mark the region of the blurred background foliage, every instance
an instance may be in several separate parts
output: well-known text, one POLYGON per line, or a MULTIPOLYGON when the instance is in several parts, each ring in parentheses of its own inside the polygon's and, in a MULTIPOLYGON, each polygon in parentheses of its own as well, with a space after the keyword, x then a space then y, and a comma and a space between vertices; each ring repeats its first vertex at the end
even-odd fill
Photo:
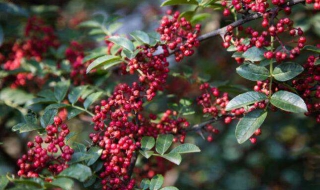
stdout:
MULTIPOLYGON (((201 189, 205 190, 220 189, 236 190, 257 189, 272 189, 276 190, 285 189, 320 189, 320 126, 313 120, 304 116, 279 112, 269 114, 267 121, 262 126, 262 135, 254 146, 249 142, 238 144, 234 135, 236 121, 227 127, 216 123, 212 124, 222 132, 214 136, 214 140, 210 143, 204 140, 197 134, 189 136, 187 141, 196 143, 201 148, 202 153, 185 155, 181 166, 175 166, 165 174, 165 182, 168 186, 173 184, 181 189, 201 189)), ((88 44, 86 51, 100 45, 104 35, 90 35, 88 29, 76 27, 80 23, 89 19, 103 20, 103 15, 110 19, 110 24, 118 22, 123 24, 115 33, 127 34, 135 30, 153 31, 158 25, 161 17, 169 7, 160 8, 161 0, 150 1, 142 0, 39 0, 14 0, 9 1, 25 9, 19 14, 0 12, 0 23, 2 27, 5 41, 12 41, 19 40, 23 33, 23 29, 28 16, 37 15, 57 29, 57 35, 66 43, 73 40, 88 44)), ((233 96, 238 94, 245 89, 253 88, 254 82, 246 82, 235 73, 236 63, 231 57, 231 53, 224 50, 221 44, 221 38, 217 37, 202 43, 196 54, 180 63, 175 63, 174 59, 170 60, 172 70, 182 71, 193 69, 189 79, 205 74, 211 84, 218 86, 227 91, 236 85, 238 90, 228 92, 233 96)), ((20 134, 12 132, 11 128, 17 120, 21 120, 21 115, 17 110, 1 104, 0 109, 0 162, 0 174, 13 173, 17 172, 16 161, 26 150, 24 145, 35 134, 29 133, 20 134)), ((300 5, 294 7, 292 18, 306 32, 308 43, 314 44, 319 43, 320 31, 320 13, 315 14, 310 10, 300 5)), ((194 99, 200 93, 197 86, 193 84, 187 79, 174 77, 170 77, 167 91, 181 97, 194 99)), ((204 34, 232 22, 232 18, 224 18, 221 12, 203 9, 199 12, 210 14, 207 18, 201 21, 204 34)), ((77 131, 78 135, 72 139, 77 142, 86 142, 88 138, 88 133, 92 131, 89 118, 82 116, 82 117, 68 121, 71 131, 77 131)), ((168 98, 160 95, 148 108, 152 112, 162 112, 167 109, 168 98)), ((102 87, 110 93, 115 83, 119 82, 120 77, 108 75, 102 87)), ((195 124, 204 120, 199 109, 196 114, 189 117, 190 123, 195 124)), ((174 10, 186 11, 194 8, 190 6, 170 7, 174 10)), ((308 55, 303 55, 300 60, 302 64, 308 55)), ((256 24, 251 21, 247 26, 256 24)))

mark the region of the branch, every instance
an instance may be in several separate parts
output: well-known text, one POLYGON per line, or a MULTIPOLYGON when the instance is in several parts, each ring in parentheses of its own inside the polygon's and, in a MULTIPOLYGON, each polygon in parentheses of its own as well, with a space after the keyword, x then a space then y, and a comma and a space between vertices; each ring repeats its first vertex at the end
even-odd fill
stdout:
POLYGON ((234 115, 228 114, 230 115, 225 115, 212 118, 204 122, 197 124, 196 124, 190 128, 186 130, 187 132, 194 131, 198 131, 205 127, 207 125, 211 123, 213 123, 220 120, 225 118, 226 117, 231 116, 229 117, 234 117, 234 115))
MULTIPOLYGON (((199 42, 200 41, 203 41, 207 39, 209 39, 215 36, 220 35, 223 37, 227 32, 227 27, 231 26, 234 28, 244 24, 250 21, 255 20, 262 17, 263 15, 260 13, 253 13, 255 14, 250 14, 248 15, 244 18, 234 22, 224 27, 202 35, 198 37, 199 42)), ((281 6, 284 7, 289 7, 293 6, 297 4, 303 3, 306 1, 304 0, 292 0, 281 6)), ((278 11, 278 7, 277 7, 270 10, 268 11, 272 13, 272 14, 278 11)))

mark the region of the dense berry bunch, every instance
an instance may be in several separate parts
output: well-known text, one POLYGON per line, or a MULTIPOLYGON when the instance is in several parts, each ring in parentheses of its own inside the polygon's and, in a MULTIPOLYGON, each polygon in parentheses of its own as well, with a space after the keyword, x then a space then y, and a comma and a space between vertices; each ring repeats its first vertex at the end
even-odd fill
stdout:
POLYGON ((75 86, 76 85, 83 85, 89 82, 90 82, 88 75, 86 75, 86 69, 90 63, 89 61, 84 63, 83 64, 84 54, 83 46, 77 42, 76 41, 72 41, 70 44, 70 45, 71 46, 66 49, 65 54, 66 59, 70 62, 71 66, 71 71, 70 76, 75 86))
POLYGON ((172 13, 172 11, 168 11, 168 15, 162 18, 160 27, 156 30, 161 34, 161 40, 166 42, 170 50, 174 50, 177 48, 178 51, 175 51, 175 58, 177 62, 181 61, 185 56, 190 56, 194 54, 194 50, 191 48, 199 46, 199 42, 197 38, 200 31, 201 26, 198 24, 193 28, 190 22, 183 17, 179 19, 180 13, 178 12, 172 13))
MULTIPOLYGON (((55 36, 53 28, 44 24, 42 20, 36 17, 31 17, 28 21, 25 30, 25 38, 22 42, 18 41, 14 43, 9 54, 7 55, 2 55, 0 52, 0 61, 4 63, 3 66, 4 70, 15 70, 21 67, 21 64, 24 59, 28 60, 33 59, 37 61, 41 61, 45 53, 51 48, 57 48, 59 44, 56 36, 55 36)), ((30 73, 20 72, 13 80, 11 76, 9 81, 15 81, 11 85, 11 87, 15 88, 19 86, 26 86, 27 81, 31 81, 35 77, 30 73)), ((36 79, 37 83, 41 84, 41 79, 36 79)))
POLYGON ((318 0, 306 0, 307 5, 308 4, 310 4, 314 3, 313 7, 314 7, 315 10, 320 10, 320 1, 318 0))
POLYGON ((239 109, 231 112, 235 112, 235 114, 231 114, 231 113, 225 111, 226 106, 229 101, 228 93, 223 93, 222 95, 218 88, 214 87, 210 87, 209 83, 205 83, 201 85, 200 86, 199 90, 200 89, 202 93, 202 94, 197 100, 198 104, 202 106, 203 108, 202 110, 204 114, 209 114, 213 116, 214 117, 218 117, 225 116, 224 123, 229 124, 232 120, 232 116, 230 115, 236 115, 238 116, 243 114, 244 113, 244 109, 239 109))
POLYGON ((38 177, 42 170, 47 168, 55 176, 68 167, 67 162, 71 160, 71 157, 74 151, 69 146, 65 144, 65 138, 70 132, 66 124, 62 124, 62 120, 58 117, 54 117, 54 125, 48 125, 46 128, 47 136, 43 139, 42 137, 38 136, 35 137, 34 142, 28 142, 27 145, 29 149, 27 153, 20 158, 17 163, 20 169, 18 172, 18 176, 31 177, 38 177))
MULTIPOLYGON (((268 29, 260 32, 250 27, 244 28, 241 26, 237 28, 239 31, 243 31, 247 38, 241 37, 240 35, 241 33, 237 35, 233 34, 234 27, 230 26, 227 29, 227 33, 224 38, 223 47, 228 48, 231 44, 235 47, 237 52, 246 52, 250 48, 254 46, 258 48, 269 48, 272 44, 274 47, 276 43, 280 45, 276 50, 268 51, 264 53, 265 58, 268 59, 275 58, 279 62, 288 59, 292 59, 299 55, 301 50, 305 46, 306 38, 302 36, 303 32, 301 28, 297 28, 293 27, 294 22, 288 17, 278 18, 279 13, 282 9, 287 14, 291 13, 290 7, 283 6, 286 1, 273 0, 271 2, 276 8, 270 11, 266 11, 270 4, 266 1, 243 1, 233 0, 232 4, 236 9, 238 11, 243 9, 247 11, 251 10, 255 12, 259 12, 263 18, 261 24, 262 27, 268 29), (297 36, 297 39, 289 39, 288 44, 284 43, 282 39, 283 35, 288 36, 291 38, 297 36), (297 46, 290 48, 286 47, 290 42, 291 47, 295 42, 297 46), (244 3, 243 6, 240 4, 244 3)), ((235 58, 238 63, 242 63, 244 59, 240 57, 235 58)))
POLYGON ((156 47, 141 47, 141 50, 136 57, 130 60, 128 65, 130 73, 135 73, 133 72, 139 70, 140 74, 139 79, 143 86, 146 86, 145 92, 146 99, 150 101, 155 97, 158 90, 163 90, 163 85, 166 81, 168 75, 169 69, 168 67, 169 65, 166 58, 168 57, 169 53, 165 45, 162 46, 163 51, 164 52, 158 55, 153 55, 156 50, 156 47))
POLYGON ((307 62, 303 65, 305 70, 299 77, 299 78, 292 81, 293 86, 298 92, 307 104, 308 112, 305 114, 311 116, 315 116, 318 123, 320 123, 320 66, 315 64, 316 61, 319 60, 319 57, 312 56, 308 57, 307 62))

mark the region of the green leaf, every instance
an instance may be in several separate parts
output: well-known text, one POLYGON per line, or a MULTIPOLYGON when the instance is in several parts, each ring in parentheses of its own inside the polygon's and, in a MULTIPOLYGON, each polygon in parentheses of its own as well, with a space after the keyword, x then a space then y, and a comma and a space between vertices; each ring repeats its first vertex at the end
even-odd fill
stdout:
POLYGON ((141 149, 144 150, 149 150, 153 148, 155 144, 155 139, 153 137, 145 136, 144 136, 141 141, 141 149))
POLYGON ((109 55, 105 55, 103 56, 98 58, 91 63, 87 68, 86 73, 88 73, 93 69, 104 66, 108 68, 104 68, 106 69, 115 65, 121 63, 121 58, 119 56, 109 55))
POLYGON ((113 36, 109 38, 108 37, 108 41, 110 41, 130 51, 131 52, 133 52, 134 48, 134 44, 129 40, 126 38, 118 36, 113 36))
POLYGON ((94 20, 87 20, 89 21, 85 21, 77 25, 79 27, 92 28, 96 28, 101 27, 101 24, 98 22, 94 20))
POLYGON ((179 103, 183 106, 188 106, 192 105, 192 101, 187 99, 180 99, 179 103))
POLYGON ((319 54, 320 52, 320 48, 318 48, 315 46, 309 45, 307 45, 303 47, 303 50, 306 50, 314 52, 319 54))
POLYGON ((91 147, 88 151, 87 154, 91 155, 91 158, 87 161, 87 165, 90 166, 92 165, 98 160, 102 153, 102 149, 101 148, 97 146, 95 146, 91 147))
POLYGON ((144 151, 140 150, 139 153, 140 151, 141 155, 148 159, 154 154, 154 151, 144 151))
POLYGON ((172 150, 171 149, 170 153, 177 153, 181 154, 188 153, 200 152, 201 151, 198 146, 197 146, 193 144, 187 143, 183 144, 182 144, 176 147, 172 150))
POLYGON ((314 64, 315 65, 320 65, 320 59, 319 59, 315 61, 314 64))
POLYGON ((0 178, 0 190, 4 190, 7 185, 8 185, 9 181, 8 179, 5 175, 1 175, 0 178))
POLYGON ((159 175, 154 176, 151 180, 149 188, 151 190, 159 190, 157 189, 161 188, 162 185, 164 181, 164 179, 162 175, 158 174, 159 175))
POLYGON ((212 15, 209 13, 202 13, 194 15, 190 21, 192 24, 200 23, 202 21, 210 17, 212 15))
POLYGON ((24 9, 12 3, 7 3, 1 2, 0 5, 0 15, 3 14, 8 14, 22 16, 26 16, 26 17, 28 16, 28 12, 24 9))
POLYGON ((136 30, 138 31, 131 32, 130 34, 135 40, 144 44, 148 44, 150 43, 150 39, 148 34, 142 31, 136 30))
POLYGON ((29 123, 20 123, 12 127, 12 131, 19 131, 19 133, 27 132, 35 130, 41 129, 41 127, 35 124, 29 123))
POLYGON ((54 94, 56 99, 60 102, 63 100, 64 100, 64 98, 66 95, 70 85, 70 80, 66 81, 64 81, 58 82, 54 88, 54 94))
POLYGON ((85 145, 81 143, 73 142, 72 147, 73 148, 75 152, 81 152, 85 153, 86 151, 86 146, 85 145))
POLYGON ((181 163, 182 159, 180 154, 178 153, 171 153, 170 151, 170 153, 162 155, 160 156, 170 161, 171 162, 177 164, 175 165, 179 165, 181 163))
POLYGON ((61 177, 62 178, 58 178, 54 180, 50 183, 46 183, 45 186, 50 188, 53 187, 59 187, 65 190, 71 190, 73 189, 74 181, 72 179, 61 177))
POLYGON ((179 190, 179 189, 173 186, 166 186, 168 187, 164 187, 159 190, 179 190))
POLYGON ((10 179, 10 181, 14 182, 15 185, 20 184, 24 185, 28 187, 33 190, 40 188, 43 189, 44 183, 44 181, 40 178, 20 178, 16 179, 10 179))
POLYGON ((267 99, 267 96, 264 94, 259 92, 251 91, 239 95, 235 97, 230 101, 229 102, 226 107, 226 111, 230 111, 230 110, 243 107, 254 103, 257 102, 267 99))
POLYGON ((254 65, 256 64, 244 64, 238 67, 237 66, 236 72, 241 76, 246 79, 253 81, 265 80, 266 79, 269 77, 269 72, 265 67, 254 65))
POLYGON ((86 154, 88 153, 80 152, 75 152, 72 156, 72 158, 69 162, 69 164, 73 164, 81 162, 86 161, 92 158, 92 155, 86 154))
POLYGON ((86 181, 92 174, 92 173, 91 169, 87 166, 82 164, 75 164, 70 166, 59 174, 59 176, 68 177, 76 179, 82 182, 86 181))
POLYGON ((89 95, 86 99, 83 104, 85 109, 89 109, 87 108, 98 99, 102 94, 102 92, 95 92, 97 93, 93 93, 89 95))
POLYGON ((96 48, 93 50, 88 52, 88 55, 84 57, 83 62, 84 63, 93 59, 100 57, 104 55, 106 55, 107 51, 107 48, 105 47, 98 47, 100 48, 96 48))
POLYGON ((91 186, 96 182, 97 178, 96 176, 92 176, 87 180, 85 181, 83 185, 84 185, 85 188, 87 188, 91 186))
POLYGON ((54 118, 57 114, 58 113, 58 109, 48 109, 43 115, 40 120, 40 122, 43 128, 44 128, 49 125, 53 123, 54 122, 54 118))
POLYGON ((46 107, 44 111, 46 112, 47 110, 54 109, 58 109, 63 108, 69 106, 67 104, 57 103, 55 104, 50 104, 50 105, 46 107))
POLYGON ((162 134, 158 135, 156 142, 156 150, 159 154, 163 155, 169 148, 171 145, 173 141, 173 137, 174 138, 172 134, 162 134))
POLYGON ((257 61, 261 61, 261 60, 265 59, 264 56, 264 52, 267 50, 263 48, 258 48, 254 46, 250 48, 242 54, 243 58, 245 58, 247 60, 253 61, 253 62, 257 61))
POLYGON ((0 92, 0 100, 12 102, 12 103, 20 105, 25 104, 25 103, 33 98, 33 95, 22 90, 16 89, 6 88, 2 88, 0 92))
POLYGON ((301 73, 303 72, 304 68, 300 65, 296 63, 291 62, 287 62, 279 65, 275 67, 272 74, 276 80, 281 81, 287 81, 297 76, 301 73))
POLYGON ((77 102, 80 97, 87 87, 88 86, 79 86, 74 88, 73 88, 69 94, 68 93, 68 98, 71 104, 73 104, 77 102))
POLYGON ((236 127, 235 133, 237 141, 241 144, 242 143, 249 139, 254 133, 262 124, 263 123, 267 116, 267 112, 263 110, 259 109, 257 109, 246 114, 238 123, 236 127))
POLYGON ((69 107, 67 108, 68 114, 68 120, 69 120, 74 117, 84 112, 83 110, 78 109, 74 107, 69 107))
POLYGON ((150 180, 148 179, 143 179, 140 184, 140 188, 144 189, 142 190, 148 189, 150 184, 150 180))
POLYGON ((303 113, 308 111, 307 108, 307 107, 303 99, 299 96, 293 93, 286 91, 278 91, 271 96, 271 101, 270 99, 271 104, 283 110, 296 113, 303 113))
POLYGON ((198 5, 198 2, 195 0, 167 0, 160 5, 162 6, 177 5, 189 4, 198 5))

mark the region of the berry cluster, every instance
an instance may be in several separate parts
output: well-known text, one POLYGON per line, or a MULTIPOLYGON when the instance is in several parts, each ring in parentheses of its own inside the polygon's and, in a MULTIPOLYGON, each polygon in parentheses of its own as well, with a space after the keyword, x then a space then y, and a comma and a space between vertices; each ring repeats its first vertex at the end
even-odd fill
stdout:
POLYGON ((313 7, 314 7, 315 10, 320 10, 320 1, 318 0, 306 0, 307 5, 308 4, 310 4, 314 3, 313 7))
POLYGON ((305 115, 311 116, 315 116, 318 123, 320 123, 320 66, 315 64, 316 61, 319 60, 319 57, 311 56, 309 56, 306 63, 303 66, 305 70, 299 77, 299 78, 292 81, 293 86, 298 92, 307 104, 308 111, 305 115))
POLYGON ((20 169, 18 172, 18 176, 31 177, 38 177, 42 170, 46 168, 54 175, 58 174, 65 169, 68 168, 67 162, 71 160, 72 155, 74 152, 72 148, 65 144, 65 138, 70 132, 67 125, 62 123, 62 119, 56 116, 54 119, 54 124, 46 126, 47 137, 43 139, 42 137, 38 136, 35 137, 34 142, 28 142, 27 145, 29 149, 27 153, 20 158, 17 163, 20 169), (59 156, 57 153, 60 151, 59 156))
POLYGON ((175 11, 174 15, 170 9, 167 13, 168 15, 162 18, 160 27, 157 30, 161 36, 161 40, 166 42, 170 50, 174 50, 178 47, 178 51, 175 51, 175 60, 178 62, 182 60, 186 56, 190 56, 194 54, 194 50, 191 48, 199 46, 199 42, 197 38, 200 32, 201 25, 197 24, 194 29, 190 22, 183 17, 179 19, 180 13, 175 11))
POLYGON ((65 51, 65 56, 67 60, 71 63, 71 67, 72 69, 70 75, 70 76, 75 86, 76 85, 83 85, 87 83, 90 83, 90 79, 86 73, 86 69, 90 63, 89 61, 84 63, 83 64, 84 52, 83 48, 84 49, 82 45, 75 41, 73 41, 70 43, 70 47, 68 47, 65 51))
POLYGON ((141 47, 141 50, 136 57, 130 60, 128 65, 130 74, 138 70, 141 72, 140 74, 139 80, 142 84, 142 85, 146 87, 145 91, 147 100, 150 101, 155 97, 158 90, 163 90, 163 85, 166 81, 168 75, 169 69, 169 64, 166 58, 170 54, 165 45, 162 46, 163 51, 164 52, 158 55, 152 55, 156 51, 156 47, 141 47))
MULTIPOLYGON (((56 36, 55 36, 53 28, 44 24, 42 20, 36 17, 30 17, 25 28, 25 40, 21 42, 15 42, 12 47, 12 51, 7 55, 0 54, 0 61, 4 63, 3 66, 4 70, 14 70, 20 68, 23 59, 34 59, 37 61, 41 61, 45 53, 51 48, 57 48, 59 44, 56 36)), ((12 88, 15 88, 19 86, 25 86, 27 81, 31 81, 34 77, 33 74, 21 72, 14 80, 11 76, 9 81, 15 80, 11 85, 12 88)), ((37 79, 36 80, 41 84, 41 80, 37 79)))
MULTIPOLYGON (((215 87, 211 87, 208 83, 203 83, 205 84, 201 84, 199 89, 201 90, 202 94, 201 96, 197 98, 197 103, 203 107, 202 111, 203 111, 204 114, 209 114, 214 117, 223 116, 225 116, 224 121, 225 125, 231 123, 232 119, 231 115, 232 114, 225 111, 225 108, 229 101, 228 93, 223 93, 222 96, 219 90, 219 89, 215 87)), ((240 109, 232 111, 233 115, 241 116, 244 112, 244 109, 240 109)))
MULTIPOLYGON (((278 7, 275 9, 270 10, 272 11, 267 11, 270 3, 266 1, 250 1, 252 0, 245 1, 233 0, 232 4, 238 12, 251 10, 251 11, 260 13, 263 18, 261 24, 262 28, 267 28, 267 30, 259 32, 250 27, 245 29, 241 26, 237 28, 240 31, 244 31, 245 35, 250 37, 246 39, 242 37, 233 35, 233 26, 228 26, 228 31, 224 38, 223 47, 228 48, 231 44, 235 46, 237 52, 246 52, 250 48, 254 46, 258 48, 267 47, 271 46, 272 43, 270 39, 274 39, 273 43, 278 42, 280 46, 274 51, 266 51, 264 55, 266 59, 276 58, 278 62, 282 61, 286 59, 293 59, 300 54, 300 50, 305 46, 306 38, 302 36, 304 32, 299 28, 293 28, 293 21, 287 17, 277 18, 280 10, 284 10, 285 14, 290 14, 291 10, 289 6, 283 6, 287 2, 283 0, 271 0, 272 5, 278 7), (292 47, 292 49, 287 49, 285 42, 284 44, 279 36, 284 34, 288 34, 286 35, 292 37, 296 36, 300 37, 295 41, 294 40, 289 40, 291 45, 296 42, 296 47, 292 47)), ((235 58, 238 63, 242 63, 244 59, 240 57, 235 58)), ((227 1, 223 4, 227 7, 227 1)))

